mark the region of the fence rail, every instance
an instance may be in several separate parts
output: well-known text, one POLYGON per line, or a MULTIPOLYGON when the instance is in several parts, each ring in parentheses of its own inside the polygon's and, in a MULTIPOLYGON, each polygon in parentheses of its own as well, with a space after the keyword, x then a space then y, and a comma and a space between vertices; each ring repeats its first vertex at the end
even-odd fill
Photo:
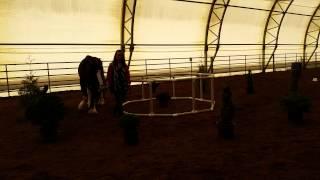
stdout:
MULTIPOLYGON (((27 74, 32 74, 38 78, 38 82, 40 86, 47 84, 50 92, 75 89, 79 89, 79 82, 77 70, 79 62, 47 62, 45 63, 30 63, 8 64, 0 64, 0 96, 5 97, 19 94, 18 93, 18 89, 22 86, 21 82, 27 74)), ((201 57, 191 57, 189 58, 176 58, 154 59, 138 59, 131 62, 130 71, 133 81, 142 77, 165 76, 169 78, 183 76, 187 73, 197 72, 199 65, 203 64, 205 58, 201 57)), ((228 76, 240 74, 245 74, 250 69, 254 73, 258 73, 262 72, 263 65, 262 62, 262 55, 258 54, 256 55, 245 55, 223 56, 217 56, 213 64, 214 72, 215 76, 228 76)), ((299 57, 303 57, 303 54, 293 53, 288 53, 284 54, 275 54, 275 59, 267 67, 266 72, 275 71, 283 71, 291 69, 291 63, 300 61, 299 57)), ((316 52, 309 63, 307 68, 318 68, 318 55, 316 52)), ((112 60, 107 61, 103 61, 105 71, 108 65, 112 60)))

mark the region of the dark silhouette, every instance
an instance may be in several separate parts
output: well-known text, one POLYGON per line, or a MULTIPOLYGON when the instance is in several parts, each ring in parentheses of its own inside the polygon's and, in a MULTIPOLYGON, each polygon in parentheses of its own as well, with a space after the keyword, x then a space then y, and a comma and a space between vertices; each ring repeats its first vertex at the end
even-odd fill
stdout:
POLYGON ((290 90, 293 92, 297 92, 298 90, 298 83, 301 76, 302 70, 302 63, 296 62, 298 63, 292 63, 291 68, 292 73, 291 84, 290 90))
POLYGON ((40 127, 40 134, 44 143, 52 143, 56 142, 58 134, 58 130, 60 121, 64 119, 65 110, 64 105, 64 104, 61 98, 55 95, 51 94, 43 94, 39 96, 38 95, 37 99, 30 109, 30 114, 33 120, 33 124, 41 126, 40 127))
POLYGON ((158 83, 155 81, 153 81, 152 84, 152 93, 155 93, 157 89, 160 85, 160 83, 158 83))
POLYGON ((116 103, 114 110, 114 114, 117 115, 122 115, 123 113, 123 109, 122 105, 126 98, 129 87, 131 82, 130 81, 130 77, 129 68, 125 62, 124 52, 120 50, 117 50, 114 57, 113 62, 109 64, 107 75, 107 79, 108 87, 110 91, 114 96, 116 103))
POLYGON ((304 113, 309 111, 311 106, 311 99, 299 93, 298 86, 299 80, 301 76, 302 67, 302 63, 292 63, 292 70, 291 83, 288 95, 282 98, 281 103, 285 108, 287 110, 289 123, 290 122, 297 125, 302 125, 304 122, 304 113))
POLYGON ((26 120, 31 121, 35 125, 39 126, 41 138, 42 138, 43 142, 48 143, 54 143, 57 139, 58 133, 59 123, 64 117, 65 111, 63 102, 61 98, 53 94, 46 94, 50 86, 46 85, 42 88, 38 85, 38 79, 31 75, 27 77, 22 81, 23 87, 19 89, 19 93, 21 96, 21 101, 22 105, 25 109, 25 116, 26 120))
POLYGON ((99 58, 90 56, 89 55, 84 58, 79 65, 78 69, 78 73, 80 78, 80 81, 81 91, 83 95, 83 99, 79 105, 79 109, 82 109, 86 101, 88 103, 89 111, 89 113, 97 113, 95 106, 96 104, 101 103, 99 104, 104 104, 103 96, 102 92, 104 85, 105 80, 103 67, 102 62, 99 58))
POLYGON ((225 87, 223 91, 223 95, 222 100, 223 100, 222 104, 221 113, 221 120, 217 122, 218 128, 218 132, 219 136, 224 138, 226 139, 230 139, 234 138, 234 125, 233 121, 235 110, 235 108, 232 101, 232 95, 231 91, 229 87, 225 87))
POLYGON ((129 145, 137 145, 139 142, 138 129, 139 123, 140 121, 138 117, 133 115, 123 115, 120 119, 120 127, 123 128, 124 138, 125 143, 126 143, 129 145))
POLYGON ((246 74, 247 84, 247 94, 254 94, 254 90, 253 79, 252 72, 253 71, 249 70, 247 76, 246 74))
POLYGON ((288 118, 289 122, 293 123, 294 124, 300 125, 304 123, 303 119, 304 115, 304 113, 309 111, 311 106, 311 100, 307 97, 302 95, 297 92, 289 92, 289 95, 284 97, 283 98, 281 102, 287 111, 288 118))
POLYGON ((168 92, 162 92, 158 94, 157 94, 156 98, 158 102, 160 107, 168 107, 169 103, 171 99, 171 97, 168 92))

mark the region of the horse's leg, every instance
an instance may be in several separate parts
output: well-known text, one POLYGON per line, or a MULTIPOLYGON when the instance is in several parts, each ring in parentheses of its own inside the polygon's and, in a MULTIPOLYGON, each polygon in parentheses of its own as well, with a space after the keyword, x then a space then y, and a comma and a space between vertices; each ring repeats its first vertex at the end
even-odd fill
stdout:
POLYGON ((99 96, 98 100, 98 104, 101 105, 105 104, 104 103, 104 97, 103 90, 102 88, 104 84, 103 79, 102 75, 103 76, 102 72, 103 73, 101 70, 97 70, 99 71, 96 73, 96 76, 98 80, 100 88, 100 94, 97 94, 97 96, 99 96))
POLYGON ((80 110, 84 109, 84 108, 87 103, 87 97, 86 96, 82 96, 82 100, 80 102, 78 106, 79 111, 80 110))
POLYGON ((97 100, 95 99, 97 99, 96 95, 97 97, 95 90, 93 89, 89 89, 88 87, 88 105, 89 109, 88 113, 92 114, 96 114, 98 113, 96 109, 96 106, 95 105, 97 100))
POLYGON ((87 90, 87 98, 88 96, 87 101, 88 108, 90 108, 92 103, 92 94, 90 89, 88 87, 87 90))
POLYGON ((80 77, 80 84, 82 95, 82 99, 79 104, 78 107, 79 110, 85 109, 84 108, 87 103, 87 99, 88 101, 87 96, 88 98, 87 89, 85 84, 85 80, 84 82, 83 78, 80 77))
POLYGON ((98 70, 96 74, 96 76, 98 80, 100 86, 103 86, 104 82, 103 84, 102 71, 100 70, 98 70))
POLYGON ((105 104, 104 97, 104 93, 105 92, 101 91, 99 97, 98 104, 100 105, 104 105, 105 104))

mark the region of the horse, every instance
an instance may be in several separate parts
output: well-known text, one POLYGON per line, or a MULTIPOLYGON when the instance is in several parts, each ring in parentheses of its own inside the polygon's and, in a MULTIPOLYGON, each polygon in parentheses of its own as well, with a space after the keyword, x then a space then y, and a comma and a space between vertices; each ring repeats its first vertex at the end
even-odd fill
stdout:
POLYGON ((82 95, 82 99, 78 106, 78 109, 81 110, 85 109, 85 104, 87 104, 88 108, 89 108, 88 113, 92 114, 96 114, 98 113, 96 107, 96 105, 100 105, 104 104, 104 95, 103 91, 106 83, 104 73, 103 65, 101 59, 91 56, 87 55, 80 63, 78 69, 78 74, 80 79, 80 83, 82 95))

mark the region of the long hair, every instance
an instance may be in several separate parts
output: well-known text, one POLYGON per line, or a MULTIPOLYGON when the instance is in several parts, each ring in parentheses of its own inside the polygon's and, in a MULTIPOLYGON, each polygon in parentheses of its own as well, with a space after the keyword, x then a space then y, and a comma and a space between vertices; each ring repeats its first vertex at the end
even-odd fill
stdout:
POLYGON ((108 81, 110 85, 111 89, 114 93, 124 97, 128 89, 130 79, 128 79, 128 67, 125 62, 124 53, 122 50, 117 50, 114 56, 114 59, 112 63, 110 63, 108 70, 108 81))
POLYGON ((120 65, 121 66, 125 67, 126 65, 125 61, 124 52, 121 50, 117 50, 115 53, 113 61, 114 66, 116 66, 116 67, 120 65))

